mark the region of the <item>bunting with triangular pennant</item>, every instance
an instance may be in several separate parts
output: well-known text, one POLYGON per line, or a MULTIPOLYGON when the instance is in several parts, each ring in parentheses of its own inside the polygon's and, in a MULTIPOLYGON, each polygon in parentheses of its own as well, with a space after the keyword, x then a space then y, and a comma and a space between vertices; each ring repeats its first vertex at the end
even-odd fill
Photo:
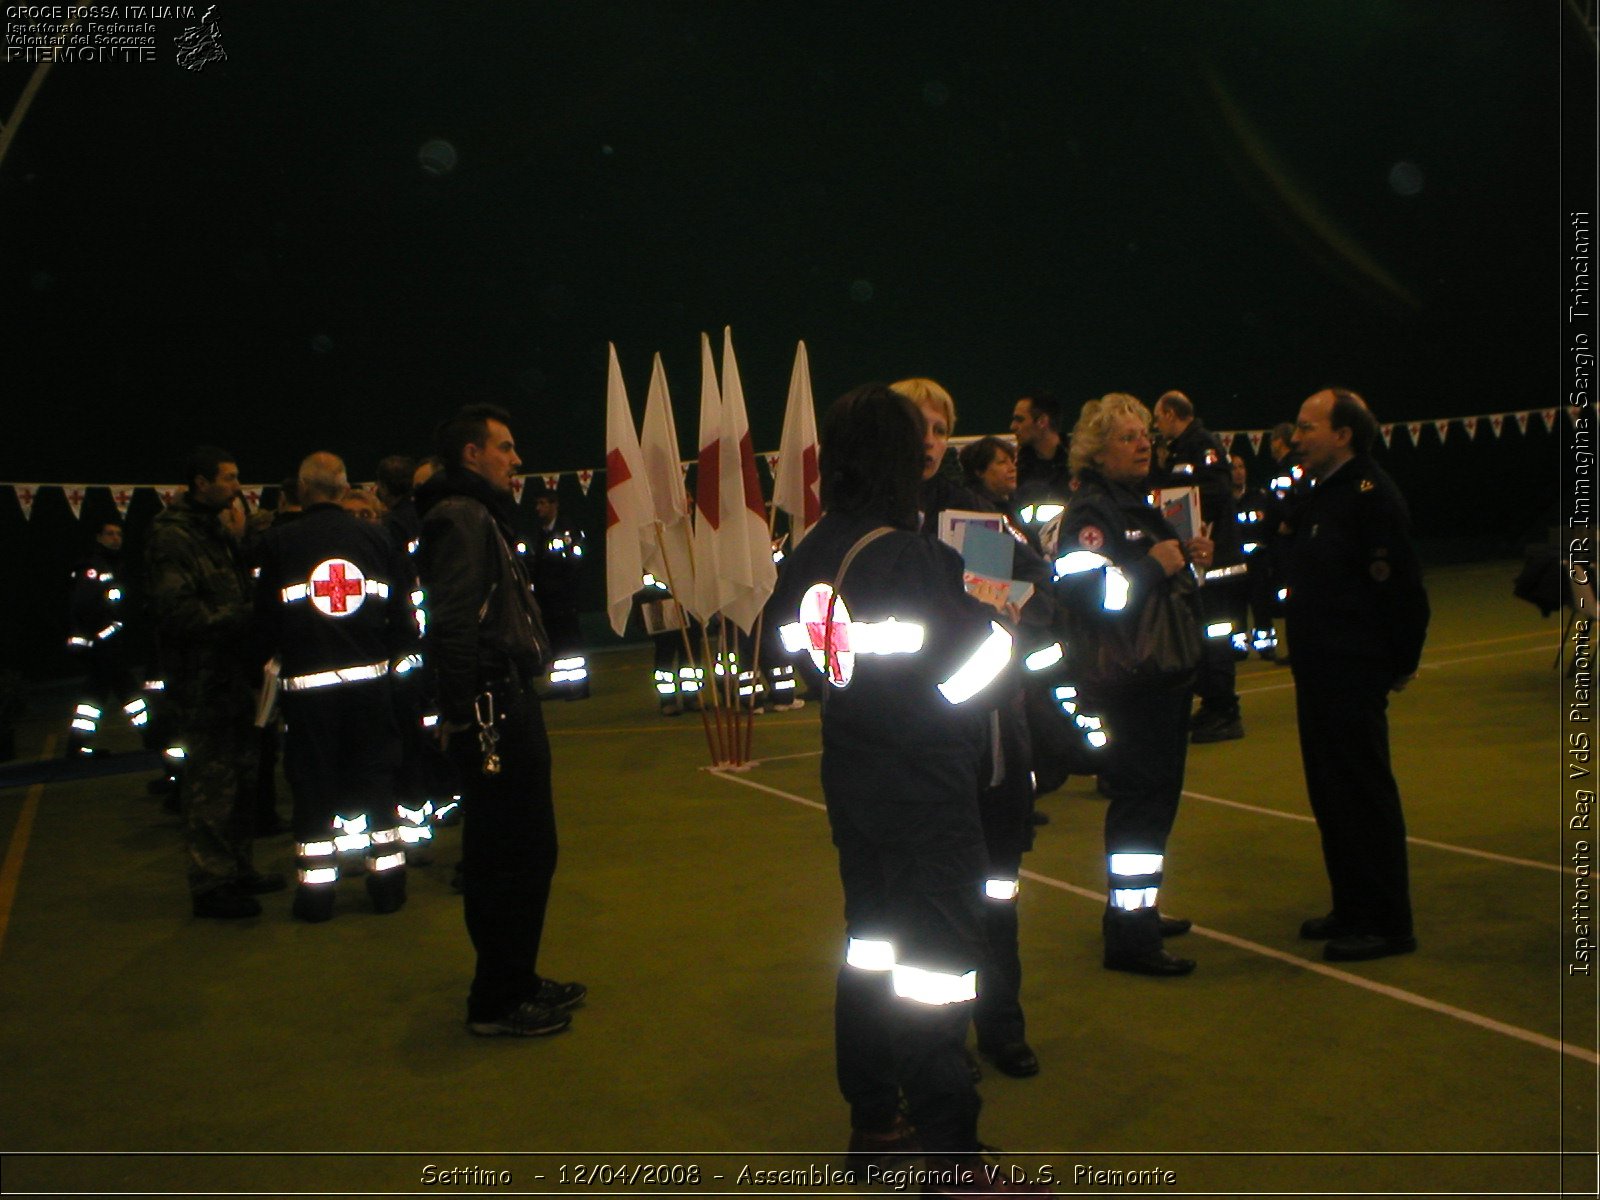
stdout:
POLYGON ((522 499, 527 477, 522 475, 514 475, 511 480, 511 490, 514 502, 520 504, 522 499))
POLYGON ((554 494, 558 488, 560 474, 545 474, 541 476, 541 480, 547 492, 554 494))
POLYGON ((164 508, 169 507, 179 494, 181 489, 176 486, 170 486, 166 487, 156 487, 157 494, 164 508))
POLYGON ((1470 440, 1475 437, 1478 420, 1475 416, 1460 418, 1470 440))
POLYGON ((594 478, 594 470, 583 469, 576 472, 582 494, 587 496, 594 478))
POLYGON ((1526 411, 1514 413, 1519 429, 1519 433, 1526 434, 1531 413, 1526 411))
POLYGON ((63 489, 66 498, 75 518, 80 518, 82 505, 85 498, 85 491, 83 485, 68 485, 63 489))
POLYGON ((1489 417, 1490 424, 1493 434, 1497 439, 1501 436, 1505 414, 1494 414, 1489 417))
POLYGON ((31 513, 37 494, 37 484, 13 484, 14 491, 25 520, 31 518, 31 513))
POLYGON ((1256 430, 1248 431, 1248 439, 1253 453, 1259 453, 1264 436, 1264 431, 1256 430))
POLYGON ((1446 442, 1450 423, 1450 419, 1442 419, 1432 422, 1441 443, 1446 442))
POLYGON ((1541 410, 1540 414, 1546 428, 1547 432, 1553 433, 1556 425, 1556 410, 1552 408, 1541 410))
POLYGON ((1420 447, 1422 427, 1424 423, 1415 421, 1406 423, 1406 428, 1414 446, 1420 447))
POLYGON ((1386 448, 1391 446, 1394 426, 1390 423, 1380 425, 1379 430, 1386 448))
POLYGON ((120 516, 126 518, 134 491, 133 485, 114 485, 111 489, 112 500, 120 516))

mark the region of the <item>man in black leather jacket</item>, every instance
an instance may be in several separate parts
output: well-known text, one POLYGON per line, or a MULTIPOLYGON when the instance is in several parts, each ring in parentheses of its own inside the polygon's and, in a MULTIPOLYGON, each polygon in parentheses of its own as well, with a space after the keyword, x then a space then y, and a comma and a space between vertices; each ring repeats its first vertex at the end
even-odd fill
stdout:
POLYGON ((448 466, 417 490, 423 529, 416 561, 427 615, 424 655, 438 698, 441 742, 460 779, 463 798, 463 890, 466 925, 478 957, 468 1001, 468 1030, 479 1035, 538 1036, 562 1031, 586 995, 585 986, 540 977, 537 960, 558 847, 551 784, 551 755, 535 683, 549 655, 549 643, 523 561, 516 555, 512 482, 520 462, 504 409, 474 404, 442 424, 436 435, 438 454, 448 466))

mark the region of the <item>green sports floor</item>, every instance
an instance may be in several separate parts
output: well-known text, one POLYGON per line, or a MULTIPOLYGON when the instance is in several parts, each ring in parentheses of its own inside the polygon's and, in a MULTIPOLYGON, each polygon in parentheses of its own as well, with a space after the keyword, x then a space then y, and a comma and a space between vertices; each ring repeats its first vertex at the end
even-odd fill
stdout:
MULTIPOLYGON (((449 881, 459 831, 441 836, 436 864, 411 871, 411 902, 395 916, 372 915, 357 879, 344 881, 338 918, 318 927, 290 920, 288 892, 270 896, 254 922, 195 921, 188 914, 178 827, 134 774, 0 791, 0 1162, 7 1194, 854 1194, 832 1174, 849 1131, 832 1075, 832 979, 842 947, 841 903, 818 780, 817 708, 757 718, 752 770, 712 774, 699 719, 656 716, 644 650, 597 655, 593 699, 549 706, 563 847, 541 968, 591 989, 569 1032, 549 1039, 473 1039, 462 1026, 471 952, 449 881)), ((1597 1174, 1595 982, 1568 975, 1561 937, 1576 878, 1564 863, 1558 623, 1511 597, 1512 563, 1433 570, 1434 620, 1420 678, 1390 706, 1395 760, 1408 812, 1419 953, 1334 969, 1295 936, 1300 920, 1327 909, 1326 886, 1298 763, 1290 672, 1253 660, 1239 669, 1248 737, 1192 750, 1162 906, 1197 922, 1181 949, 1201 964, 1189 979, 1156 980, 1106 972, 1099 966, 1102 804, 1087 778, 1041 800, 1050 821, 1024 865, 1021 914, 1025 1009, 1042 1073, 1024 1081, 986 1072, 982 1132, 1014 1164, 1053 1177, 1060 1195, 1594 1194, 1597 1174)), ((66 721, 66 705, 19 730, 22 755, 37 756, 66 721)), ((258 866, 291 870, 288 838, 258 844, 258 866)), ((872 1190, 898 1195, 907 1181, 891 1177, 872 1190)))

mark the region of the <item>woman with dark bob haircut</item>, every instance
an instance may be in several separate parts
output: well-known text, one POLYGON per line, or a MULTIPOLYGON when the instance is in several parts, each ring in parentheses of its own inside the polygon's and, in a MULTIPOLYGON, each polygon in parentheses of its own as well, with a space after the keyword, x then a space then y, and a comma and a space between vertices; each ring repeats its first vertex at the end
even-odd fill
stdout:
POLYGON ((836 991, 836 1060, 839 1086, 851 1109, 850 1166, 858 1172, 898 1156, 927 1151, 960 1187, 979 1177, 978 1096, 962 1049, 984 949, 981 903, 986 862, 976 798, 989 709, 1011 662, 1012 635, 994 620, 995 612, 964 592, 961 560, 954 550, 917 533, 919 486, 924 468, 923 419, 909 400, 881 385, 867 385, 836 400, 822 425, 820 469, 824 517, 784 562, 766 615, 791 653, 805 653, 824 677, 821 778, 843 886, 847 939, 836 991))

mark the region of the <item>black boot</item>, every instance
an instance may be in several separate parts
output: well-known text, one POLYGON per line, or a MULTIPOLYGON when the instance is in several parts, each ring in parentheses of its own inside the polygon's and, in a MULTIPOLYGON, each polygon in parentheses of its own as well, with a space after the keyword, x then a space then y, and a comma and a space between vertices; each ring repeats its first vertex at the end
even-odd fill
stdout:
POLYGON ((1173 956, 1163 949, 1159 911, 1151 907, 1128 911, 1108 908, 1103 918, 1103 930, 1105 947, 1103 965, 1108 969, 1153 976, 1168 977, 1184 976, 1192 972, 1197 964, 1192 960, 1173 956))

